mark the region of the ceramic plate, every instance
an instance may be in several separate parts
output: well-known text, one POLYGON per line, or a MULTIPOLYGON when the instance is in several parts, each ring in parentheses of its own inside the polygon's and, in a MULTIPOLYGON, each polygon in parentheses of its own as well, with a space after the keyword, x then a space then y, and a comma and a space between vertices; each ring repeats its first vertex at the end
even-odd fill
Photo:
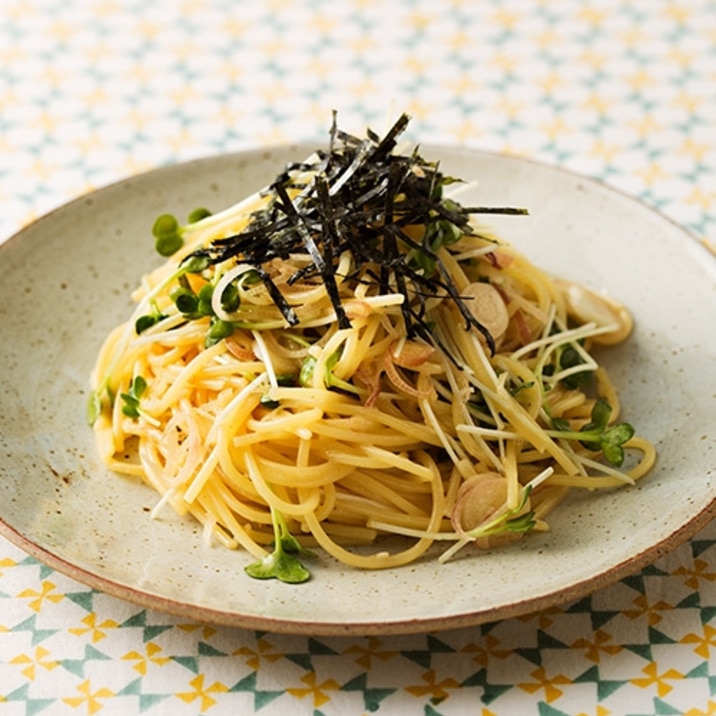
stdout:
POLYGON ((313 564, 313 580, 301 586, 249 579, 244 573, 247 553, 205 546, 198 526, 182 518, 149 519, 156 496, 138 482, 109 473, 95 456, 92 432, 84 421, 89 376, 97 349, 108 330, 131 314, 129 294, 142 274, 158 263, 149 229, 156 215, 169 211, 182 216, 200 204, 218 210, 271 181, 287 160, 306 157, 309 147, 291 147, 233 154, 163 168, 99 190, 42 218, 0 247, 0 366, 0 533, 42 561, 84 583, 137 604, 201 621, 287 633, 338 634, 404 633, 465 626, 530 612, 583 596, 658 558, 706 524, 716 511, 715 438, 716 333, 713 329, 716 260, 693 236, 641 204, 593 181, 528 161, 454 148, 422 147, 424 157, 440 160, 445 173, 481 182, 462 202, 527 206, 530 217, 503 217, 490 223, 541 267, 613 294, 632 308, 637 329, 628 343, 609 354, 608 363, 623 397, 624 417, 655 442, 660 455, 656 469, 637 486, 606 494, 577 494, 551 518, 552 530, 495 553, 461 553, 461 558, 440 566, 433 558, 390 571, 364 572, 340 567, 324 556, 313 564))

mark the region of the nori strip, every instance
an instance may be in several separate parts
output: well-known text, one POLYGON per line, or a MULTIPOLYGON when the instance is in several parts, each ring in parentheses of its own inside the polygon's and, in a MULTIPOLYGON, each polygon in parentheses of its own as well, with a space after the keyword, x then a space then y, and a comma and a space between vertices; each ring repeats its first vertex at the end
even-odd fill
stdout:
POLYGON ((523 209, 510 207, 464 207, 442 197, 442 187, 455 181, 439 172, 438 164, 424 161, 416 148, 410 155, 394 154, 397 141, 411 119, 404 113, 382 138, 369 129, 364 140, 338 129, 334 111, 327 150, 316 151, 317 160, 290 163, 267 190, 268 207, 253 214, 246 228, 238 234, 219 239, 193 253, 215 264, 233 259, 253 265, 285 320, 292 326, 298 322, 295 312, 263 267, 274 258, 286 258, 293 253, 308 254, 311 263, 293 273, 288 283, 303 279, 321 278, 342 329, 351 326, 341 302, 335 273, 341 253, 350 251, 355 269, 347 279, 373 280, 381 294, 399 292, 406 298, 401 307, 408 335, 435 344, 435 339, 425 319, 425 297, 439 296, 453 300, 465 320, 467 329, 474 328, 484 337, 490 351, 494 352, 494 338, 468 309, 431 243, 439 233, 427 229, 447 221, 462 233, 471 233, 470 216, 478 213, 519 215, 528 213, 523 209), (422 243, 411 238, 402 227, 423 224, 426 228, 422 243), (314 175, 308 183, 299 175, 308 172, 314 175), (291 198, 292 190, 300 192, 291 198))

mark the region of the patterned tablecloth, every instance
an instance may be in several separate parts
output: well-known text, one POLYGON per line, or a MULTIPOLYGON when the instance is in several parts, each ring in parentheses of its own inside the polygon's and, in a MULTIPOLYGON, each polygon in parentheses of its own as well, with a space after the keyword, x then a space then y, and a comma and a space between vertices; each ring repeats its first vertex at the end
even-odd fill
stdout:
MULTIPOLYGON (((333 108, 347 127, 385 126, 386 117, 405 110, 414 117, 411 132, 421 143, 456 144, 527 156, 595 177, 641 198, 707 240, 716 237, 716 2, 710 0, 264 0, 1 0, 0 15, 0 241, 40 215, 87 191, 154 166, 227 151, 306 139, 324 141, 333 108)), ((710 526, 658 563, 582 600, 530 616, 458 631, 389 637, 322 638, 278 635, 200 625, 143 609, 83 587, 0 539, 0 714, 274 714, 524 714, 589 716, 716 713, 716 527, 710 526)))

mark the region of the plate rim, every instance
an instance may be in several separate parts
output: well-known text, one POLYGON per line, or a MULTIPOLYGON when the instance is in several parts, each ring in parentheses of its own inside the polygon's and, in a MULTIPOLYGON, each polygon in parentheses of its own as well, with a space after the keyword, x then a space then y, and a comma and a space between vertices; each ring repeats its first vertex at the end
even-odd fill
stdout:
POLYGON ((196 622, 226 627, 265 631, 277 634, 329 636, 327 637, 394 635, 414 634, 471 627, 512 618, 536 614, 545 609, 578 600, 634 574, 660 558, 672 552, 709 523, 716 515, 716 497, 695 516, 662 540, 647 548, 637 555, 596 575, 542 595, 483 610, 439 617, 415 617, 387 622, 370 622, 354 621, 330 622, 248 615, 180 601, 167 596, 156 595, 96 574, 72 563, 24 536, 0 517, 0 535, 40 562, 92 589, 137 606, 178 617, 184 617, 196 622))
MULTIPOLYGON (((716 517, 716 496, 689 519, 659 541, 646 547, 636 554, 595 574, 563 587, 551 589, 543 594, 484 609, 433 617, 408 617, 403 620, 377 621, 311 621, 307 619, 246 614, 178 600, 125 584, 75 564, 17 530, 0 515, 0 535, 40 562, 88 587, 142 607, 200 622, 238 628, 257 629, 275 633, 333 636, 407 634, 467 627, 530 614, 583 597, 639 571, 680 546, 716 517)), ((132 181, 147 179, 167 171, 188 171, 193 166, 206 165, 216 161, 247 160, 280 152, 312 151, 317 143, 300 141, 266 147, 256 147, 202 156, 182 161, 170 162, 116 180, 77 196, 36 218, 0 243, 0 262, 5 247, 20 240, 40 223, 51 221, 58 212, 66 211, 94 196, 114 189, 132 181)), ((434 154, 462 152, 541 168, 596 186, 610 194, 633 203, 668 224, 701 249, 707 257, 716 258, 709 244, 694 231, 678 222, 644 200, 606 182, 557 164, 517 155, 457 145, 430 144, 420 145, 421 152, 434 154)))

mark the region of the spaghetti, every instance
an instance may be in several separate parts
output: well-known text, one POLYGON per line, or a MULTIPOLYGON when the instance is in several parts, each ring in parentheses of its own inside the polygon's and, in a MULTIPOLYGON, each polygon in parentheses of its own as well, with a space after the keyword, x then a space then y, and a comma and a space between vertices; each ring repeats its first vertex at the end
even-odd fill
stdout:
POLYGON ((270 187, 216 215, 201 210, 183 227, 171 216, 160 217, 153 230, 166 263, 142 279, 133 317, 106 337, 92 377, 91 418, 102 458, 113 471, 141 477, 161 496, 153 515, 168 507, 201 521, 208 539, 249 552, 257 562, 246 569, 254 576, 301 582, 309 576, 296 554, 315 544, 348 566, 386 569, 416 560, 438 541, 448 545, 439 558, 447 560, 468 543, 489 548, 547 528, 546 518, 572 488, 607 489, 629 485, 647 473, 656 458, 653 446, 627 423, 619 423, 619 394, 591 351, 627 339, 632 321, 626 309, 577 285, 550 277, 508 244, 473 223, 477 213, 523 213, 509 208, 462 207, 444 191, 453 181, 417 153, 398 154, 395 142, 408 121, 403 116, 382 139, 370 131, 363 140, 332 127, 329 146, 302 163, 289 166, 270 187), (403 535, 398 551, 387 551, 380 538, 388 534, 403 535))

